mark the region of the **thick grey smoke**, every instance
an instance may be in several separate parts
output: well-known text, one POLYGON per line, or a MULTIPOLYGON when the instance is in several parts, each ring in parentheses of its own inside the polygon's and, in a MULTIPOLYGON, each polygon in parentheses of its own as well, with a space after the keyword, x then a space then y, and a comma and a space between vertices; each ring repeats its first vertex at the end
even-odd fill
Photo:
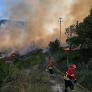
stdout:
MULTIPOLYGON (((0 35, 1 34, 5 35, 2 37, 4 38, 0 37, 0 40, 2 44, 4 44, 1 46, 13 46, 18 48, 23 47, 27 46, 25 45, 29 45, 33 42, 34 42, 40 46, 46 46, 49 42, 50 41, 54 39, 59 38, 59 17, 61 16, 63 18, 62 27, 62 33, 61 38, 62 42, 65 42, 64 28, 68 26, 74 22, 74 21, 78 19, 80 21, 86 16, 88 15, 88 11, 89 11, 92 0, 58 0, 19 0, 17 4, 11 4, 12 0, 7 0, 7 5, 9 13, 9 20, 20 21, 25 21, 26 24, 24 28, 23 27, 22 25, 21 30, 25 30, 24 31, 20 31, 16 26, 11 27, 11 24, 9 24, 7 28, 8 28, 9 32, 8 34, 6 33, 1 33, 0 31, 0 35), (3 41, 1 41, 2 40, 3 38, 3 41), (6 45, 7 44, 9 45, 6 45)), ((4 30, 6 30, 5 28, 4 30)))
POLYGON ((23 45, 24 44, 26 39, 24 38, 28 35, 27 34, 25 31, 25 26, 24 22, 17 21, 13 21, 7 20, 3 25, 3 22, 0 26, 0 41, 1 45, 0 43, 0 48, 17 48, 23 45))
POLYGON ((70 13, 74 20, 77 20, 82 21, 84 17, 88 15, 91 7, 92 5, 92 0, 77 0, 77 2, 73 5, 70 13))

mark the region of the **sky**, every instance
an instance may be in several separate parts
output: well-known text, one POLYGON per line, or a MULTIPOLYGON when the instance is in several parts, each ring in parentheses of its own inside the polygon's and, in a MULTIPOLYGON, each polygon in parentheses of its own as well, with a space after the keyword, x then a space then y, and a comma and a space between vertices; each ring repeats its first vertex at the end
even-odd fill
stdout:
POLYGON ((7 17, 6 16, 6 11, 7 13, 6 9, 6 5, 5 0, 0 0, 0 19, 3 18, 7 17))
MULTIPOLYGON (((5 35, 1 37, 0 38, 0 42, 3 44, 0 44, 0 48, 6 47, 24 47, 25 45, 29 45, 33 43, 35 43, 39 45, 40 46, 47 46, 49 42, 56 39, 57 37, 59 40, 60 32, 59 21, 59 17, 62 17, 62 27, 61 39, 60 39, 62 43, 65 43, 66 38, 65 35, 65 28, 74 23, 78 20, 80 22, 87 16, 88 16, 90 8, 92 4, 92 0, 0 0, 0 19, 4 18, 8 18, 10 20, 20 21, 24 21, 26 22, 25 31, 18 33, 18 30, 13 24, 12 26, 10 22, 5 30, 9 30, 9 33, 5 33, 1 31, 3 29, 0 29, 0 35, 5 35), (21 34, 22 38, 18 40, 21 34), (11 44, 8 43, 11 42, 11 44), (17 31, 15 30, 17 29, 17 31), (27 35, 24 35, 25 34, 27 35), (24 43, 21 43, 22 42, 24 43)), ((25 30, 23 28, 21 26, 21 31, 22 29, 25 30)), ((20 32, 20 29, 19 30, 20 32)))
POLYGON ((20 4, 21 0, 18 1, 14 0, 0 0, 0 19, 8 18, 9 17, 8 12, 8 1, 12 3, 10 4, 13 4, 15 7, 19 2, 20 4))

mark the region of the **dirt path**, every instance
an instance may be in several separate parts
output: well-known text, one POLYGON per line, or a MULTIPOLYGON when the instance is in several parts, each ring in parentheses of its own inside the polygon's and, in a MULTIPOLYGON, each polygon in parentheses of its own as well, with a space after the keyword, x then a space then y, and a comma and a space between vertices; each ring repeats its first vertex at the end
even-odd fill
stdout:
MULTIPOLYGON (((61 72, 56 66, 54 70, 55 72, 55 73, 53 77, 50 77, 49 81, 52 91, 53 92, 64 92, 64 87, 65 89, 64 85, 66 85, 64 83, 63 74, 61 74, 61 72)), ((80 85, 78 83, 76 84, 75 85, 75 90, 72 92, 90 92, 88 91, 80 85)), ((68 91, 69 92, 71 92, 70 88, 68 91)), ((47 59, 46 62, 47 64, 47 59)))
POLYGON ((64 83, 62 79, 61 79, 59 75, 55 75, 55 76, 50 78, 51 87, 53 92, 64 92, 64 83))
MULTIPOLYGON (((53 77, 50 77, 50 80, 49 80, 51 88, 52 88, 52 92, 64 92, 64 87, 65 89, 64 84, 64 80, 62 74, 58 73, 55 73, 53 77)), ((75 85, 75 91, 72 92, 90 92, 88 91, 80 85, 77 83, 75 85)), ((68 91, 69 92, 71 92, 70 88, 68 91)))
MULTIPOLYGON (((50 82, 49 80, 50 84, 51 88, 52 88, 52 92, 64 92, 64 81, 62 77, 62 74, 61 76, 58 74, 53 77, 50 77, 50 82)), ((83 88, 78 84, 76 84, 75 87, 75 91, 72 92, 89 92, 84 88, 83 88)), ((71 92, 71 90, 68 90, 68 92, 71 92)))

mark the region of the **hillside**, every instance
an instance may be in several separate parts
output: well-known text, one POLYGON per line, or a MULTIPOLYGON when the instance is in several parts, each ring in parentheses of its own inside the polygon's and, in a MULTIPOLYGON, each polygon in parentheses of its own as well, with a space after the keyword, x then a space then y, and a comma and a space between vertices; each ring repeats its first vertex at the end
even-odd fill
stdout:
MULTIPOLYGON (((45 63, 46 65, 45 55, 41 54, 43 53, 37 53, 39 54, 32 55, 27 57, 20 60, 18 60, 13 64, 7 65, 9 64, 4 64, 4 62, 0 61, 0 75, 1 73, 0 80, 0 92, 63 92, 64 86, 63 76, 60 73, 56 72, 54 78, 52 78, 50 77, 48 72, 45 71, 46 66, 45 63)), ((76 86, 75 91, 73 92, 87 92, 87 91, 79 86, 76 86)))

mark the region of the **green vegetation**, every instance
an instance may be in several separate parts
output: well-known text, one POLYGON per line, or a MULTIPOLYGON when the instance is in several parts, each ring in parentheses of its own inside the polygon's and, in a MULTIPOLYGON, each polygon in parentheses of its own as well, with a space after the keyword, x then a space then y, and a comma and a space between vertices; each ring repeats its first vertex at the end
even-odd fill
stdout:
POLYGON ((43 66, 43 64, 45 61, 44 55, 40 54, 42 53, 37 53, 39 54, 29 56, 22 60, 21 58, 21 60, 17 60, 14 64, 6 64, 2 61, 0 61, 0 92, 51 92, 49 88, 49 77, 47 73, 43 71, 45 70, 41 68, 45 68, 43 66))
POLYGON ((65 41, 69 44, 69 48, 71 49, 76 48, 80 46, 80 48, 79 49, 74 51, 64 52, 65 51, 61 48, 60 48, 59 44, 56 45, 52 43, 56 43, 55 41, 51 43, 55 46, 49 45, 51 49, 52 48, 53 51, 50 52, 52 52, 56 62, 57 62, 60 69, 60 70, 64 72, 67 68, 67 66, 68 66, 74 63, 76 64, 78 69, 77 68, 78 74, 78 78, 77 78, 79 83, 87 89, 91 91, 92 91, 92 9, 91 7, 90 14, 85 18, 84 18, 83 22, 79 23, 77 20, 76 24, 71 25, 68 29, 67 27, 66 30, 65 34, 67 35, 67 40, 65 41), (54 52, 54 47, 56 50, 56 48, 59 50, 55 51, 54 52), (68 58, 68 62, 67 64, 67 60, 68 58))
MULTIPOLYGON (((92 10, 91 8, 90 13, 86 18, 84 18, 83 22, 79 23, 78 21, 77 23, 70 26, 70 27, 66 29, 67 40, 66 40, 69 45, 71 49, 76 48, 79 46, 81 47, 77 50, 66 52, 64 51, 62 47, 60 47, 60 43, 59 40, 56 39, 55 41, 51 42, 50 41, 49 48, 50 54, 53 55, 54 58, 58 65, 58 67, 61 71, 65 72, 68 66, 74 63, 77 65, 77 69, 78 73, 77 80, 79 84, 80 84, 91 92, 92 90, 92 10), (74 35, 71 34, 73 33, 74 35)), ((4 63, 1 59, 0 62, 0 92, 51 92, 51 90, 49 88, 49 77, 47 73, 43 71, 44 69, 45 56, 41 53, 36 53, 38 54, 34 54, 22 59, 14 61, 14 63, 8 64, 4 63)), ((76 92, 80 92, 82 91, 78 91, 78 85, 76 91, 76 92)))
POLYGON ((54 40, 56 41, 51 41, 49 44, 49 50, 51 53, 52 54, 57 52, 58 50, 59 52, 60 44, 60 43, 58 39, 54 40))
POLYGON ((91 7, 90 14, 85 18, 84 18, 83 22, 79 23, 77 21, 77 23, 72 25, 68 28, 67 29, 67 34, 71 33, 69 32, 73 33, 71 32, 75 33, 76 36, 71 36, 71 37, 67 39, 68 43, 70 43, 72 48, 74 46, 76 47, 80 45, 81 45, 80 49, 76 55, 77 58, 78 56, 78 58, 74 60, 71 56, 74 56, 73 55, 73 54, 72 52, 70 56, 71 58, 70 57, 71 61, 72 62, 76 62, 76 63, 78 66, 78 78, 81 85, 82 85, 91 91, 92 91, 92 79, 90 79, 92 76, 92 65, 91 67, 92 63, 92 9, 91 7))

